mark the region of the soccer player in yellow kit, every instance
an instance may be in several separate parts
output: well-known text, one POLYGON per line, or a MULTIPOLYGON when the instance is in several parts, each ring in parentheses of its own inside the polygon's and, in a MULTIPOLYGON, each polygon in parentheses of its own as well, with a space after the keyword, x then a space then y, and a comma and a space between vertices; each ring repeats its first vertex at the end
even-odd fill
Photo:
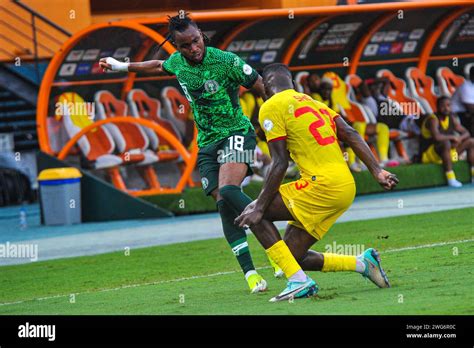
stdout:
POLYGON ((264 67, 263 78, 266 93, 269 98, 260 108, 259 121, 265 132, 272 158, 271 166, 258 199, 247 206, 244 212, 234 221, 242 227, 249 226, 268 254, 283 270, 288 280, 286 289, 270 301, 275 301, 308 296, 318 291, 318 287, 314 281, 307 276, 303 270, 314 271, 357 271, 381 288, 390 286, 386 275, 381 266, 379 253, 372 247, 359 256, 315 252, 309 248, 324 236, 335 222, 352 204, 355 194, 355 185, 354 180, 345 162, 338 143, 338 139, 348 144, 365 164, 374 177, 385 189, 390 190, 399 182, 396 176, 381 168, 365 142, 355 130, 351 127, 335 112, 322 103, 313 100, 310 96, 294 91, 291 74, 286 65, 277 63, 264 67), (288 165, 289 155, 301 170, 301 179, 280 186, 288 165), (272 221, 290 220, 283 241, 272 221))

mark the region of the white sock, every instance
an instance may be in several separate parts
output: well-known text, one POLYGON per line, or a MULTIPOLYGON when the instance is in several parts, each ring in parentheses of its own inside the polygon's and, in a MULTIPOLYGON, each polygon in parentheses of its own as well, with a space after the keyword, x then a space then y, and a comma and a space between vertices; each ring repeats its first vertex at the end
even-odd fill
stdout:
POLYGON ((362 260, 356 259, 356 272, 360 273, 364 273, 366 268, 366 266, 364 262, 362 260))
POLYGON ((307 278, 307 276, 304 271, 300 269, 299 271, 298 271, 290 277, 288 279, 289 281, 294 282, 305 282, 307 278))
POLYGON ((245 278, 247 281, 249 277, 254 274, 258 274, 257 273, 255 270, 251 270, 246 273, 245 274, 245 278))

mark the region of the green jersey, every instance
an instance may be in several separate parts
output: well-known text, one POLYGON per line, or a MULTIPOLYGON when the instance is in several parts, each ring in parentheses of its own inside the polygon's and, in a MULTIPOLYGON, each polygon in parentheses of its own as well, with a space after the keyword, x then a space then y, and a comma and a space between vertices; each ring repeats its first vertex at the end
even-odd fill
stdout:
POLYGON ((254 131, 250 121, 243 113, 239 101, 239 85, 248 88, 252 87, 258 77, 258 73, 235 54, 212 47, 207 47, 202 63, 193 66, 178 52, 173 53, 163 64, 163 69, 171 75, 175 75, 186 97, 189 101, 194 115, 194 119, 198 129, 198 136, 197 141, 200 148, 216 142, 237 132, 243 132, 254 131))

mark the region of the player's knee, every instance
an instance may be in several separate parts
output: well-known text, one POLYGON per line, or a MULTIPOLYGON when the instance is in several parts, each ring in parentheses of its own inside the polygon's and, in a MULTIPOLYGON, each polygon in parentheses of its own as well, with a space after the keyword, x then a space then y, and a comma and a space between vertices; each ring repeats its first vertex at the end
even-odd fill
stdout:
POLYGON ((226 185, 221 187, 220 187, 218 191, 219 195, 226 201, 231 201, 236 191, 241 191, 241 189, 239 186, 233 185, 226 185))
POLYGON ((449 140, 442 140, 444 141, 440 141, 437 145, 438 148, 443 151, 449 150, 451 148, 451 144, 449 140))

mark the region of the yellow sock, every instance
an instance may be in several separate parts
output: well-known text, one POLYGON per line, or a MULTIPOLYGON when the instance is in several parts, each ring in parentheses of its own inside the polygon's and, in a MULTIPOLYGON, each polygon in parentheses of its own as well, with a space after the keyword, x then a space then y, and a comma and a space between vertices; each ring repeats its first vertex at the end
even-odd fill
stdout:
POLYGON ((386 124, 382 123, 377 123, 376 127, 377 139, 376 143, 378 152, 380 157, 380 161, 384 161, 388 160, 389 142, 389 128, 386 124))
POLYGON ((286 277, 289 278, 297 272, 301 270, 301 268, 297 262, 286 244, 282 239, 266 250, 268 257, 272 259, 283 271, 286 277))
POLYGON ((452 179, 456 179, 454 171, 451 170, 451 171, 446 172, 445 175, 446 173, 446 177, 448 180, 452 179))
POLYGON ((323 269, 320 271, 325 272, 351 271, 356 271, 356 256, 348 255, 342 255, 331 253, 323 253, 324 259, 323 269))

